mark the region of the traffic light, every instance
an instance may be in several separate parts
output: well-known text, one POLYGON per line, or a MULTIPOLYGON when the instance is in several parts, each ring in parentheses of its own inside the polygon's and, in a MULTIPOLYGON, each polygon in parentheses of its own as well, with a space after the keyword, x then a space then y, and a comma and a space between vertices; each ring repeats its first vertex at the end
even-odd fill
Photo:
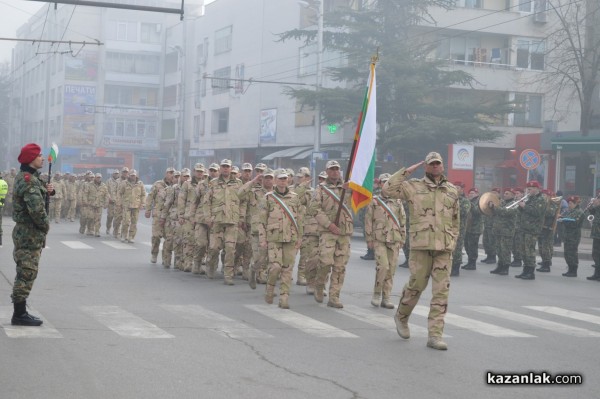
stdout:
POLYGON ((335 134, 338 128, 337 124, 330 124, 329 123, 328 128, 330 134, 335 134))

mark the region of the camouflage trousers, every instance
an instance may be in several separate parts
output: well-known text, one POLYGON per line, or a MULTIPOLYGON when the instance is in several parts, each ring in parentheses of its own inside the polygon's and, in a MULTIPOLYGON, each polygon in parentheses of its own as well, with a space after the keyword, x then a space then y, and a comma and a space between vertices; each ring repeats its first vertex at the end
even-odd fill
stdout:
POLYGON ((592 245, 592 258, 594 262, 595 267, 599 267, 600 269, 600 238, 593 238, 592 245))
POLYGON ((578 248, 580 243, 581 237, 566 235, 562 238, 564 238, 564 258, 569 268, 573 268, 577 269, 579 263, 578 260, 578 248))
POLYGON ((268 258, 268 253, 267 249, 260 247, 259 241, 259 237, 258 233, 252 233, 252 243, 253 253, 252 268, 258 276, 265 277, 267 272, 268 258))
POLYGON ((482 243, 484 248, 485 254, 491 257, 497 256, 496 255, 496 253, 495 238, 493 234, 491 226, 485 225, 484 227, 482 243))
POLYGON ((88 232, 95 235, 99 235, 101 225, 102 207, 92 207, 88 207, 89 216, 86 224, 88 232))
POLYGON ((521 262, 523 258, 522 256, 521 247, 520 243, 522 242, 522 238, 523 232, 518 230, 515 232, 512 246, 513 258, 514 261, 521 262))
POLYGON ((107 234, 112 226, 115 215, 115 206, 114 202, 112 203, 109 202, 107 209, 107 213, 106 222, 107 234))
POLYGON ((208 225, 200 223, 196 223, 194 230, 194 233, 196 244, 194 255, 194 267, 200 268, 203 259, 208 251, 209 241, 209 236, 208 225))
POLYGON ((329 290, 330 298, 339 298, 342 287, 344 282, 346 265, 349 259, 350 249, 350 241, 351 237, 348 235, 338 235, 328 232, 324 232, 320 234, 319 243, 320 250, 319 255, 319 264, 317 274, 315 287, 318 289, 325 287, 327 276, 331 272, 329 283, 329 290))
MULTIPOLYGON (((408 232, 407 230, 406 240, 402 248, 405 258, 408 260, 410 252, 410 241, 408 232)), ((408 222, 407 224, 407 229, 408 227, 408 222)))
POLYGON ((211 229, 209 253, 207 263, 208 269, 207 273, 211 275, 214 273, 217 267, 219 258, 219 252, 223 249, 225 253, 223 262, 224 266, 224 274, 225 278, 229 279, 233 278, 234 274, 235 248, 237 239, 238 225, 234 224, 228 224, 220 223, 214 225, 211 229))
POLYGON ((398 261, 399 254, 401 247, 401 242, 390 242, 374 241, 374 249, 376 264, 376 271, 374 289, 374 294, 382 294, 384 300, 390 298, 393 285, 393 281, 398 261))
POLYGON ((123 217, 123 208, 124 207, 115 205, 114 211, 113 228, 113 235, 115 238, 119 238, 121 225, 123 217))
POLYGON ((81 235, 86 233, 86 228, 88 225, 89 216, 90 212, 90 208, 89 206, 81 205, 80 208, 80 227, 79 231, 81 235))
POLYGON ((13 291, 11 296, 13 303, 19 303, 24 301, 28 298, 38 273, 39 262, 44 245, 46 235, 37 229, 33 227, 17 223, 13 229, 12 235, 14 247, 13 252, 13 258, 16 264, 16 274, 13 286, 13 291))
MULTIPOLYGON (((160 217, 154 216, 153 214, 152 218, 152 222, 151 245, 151 256, 157 256, 159 252, 161 239, 165 235, 164 231, 165 229, 164 225, 161 225, 160 221, 160 217)), ((109 221, 107 216, 107 226, 110 226, 109 221)))
POLYGON ((552 260, 553 252, 553 234, 554 236, 553 229, 543 228, 538 237, 538 242, 539 254, 543 262, 549 262, 552 260))
POLYGON ((139 216, 139 208, 128 208, 123 211, 122 215, 121 238, 122 239, 134 240, 137 232, 137 224, 139 216))
POLYGON ((173 252, 174 244, 175 230, 178 225, 178 220, 166 219, 164 223, 164 237, 165 239, 163 245, 162 257, 163 265, 168 268, 172 265, 173 252))
POLYGON ((195 232, 194 225, 189 221, 185 221, 183 225, 181 225, 182 243, 182 259, 181 270, 187 272, 191 272, 194 264, 194 255, 196 251, 196 247, 195 232))
POLYGON ((292 279, 293 269, 295 262, 297 250, 295 248, 295 242, 268 242, 268 265, 267 290, 269 290, 269 286, 275 286, 278 280, 281 279, 279 291, 280 295, 289 295, 292 279))
POLYGON ((77 200, 73 199, 74 200, 67 200, 66 205, 67 208, 66 213, 66 219, 70 221, 74 221, 76 216, 77 200))
POLYGON ((536 268, 536 258, 535 247, 537 239, 537 235, 527 233, 525 232, 521 232, 521 238, 518 244, 520 254, 522 255, 523 265, 525 267, 536 268))
POLYGON ((506 269, 510 266, 511 262, 511 251, 513 246, 513 242, 514 238, 513 235, 508 236, 504 236, 496 235, 496 241, 498 260, 498 268, 506 268, 506 269))
POLYGON ((234 263, 235 267, 241 266, 243 270, 244 275, 248 275, 247 274, 252 258, 252 251, 251 236, 250 232, 247 232, 241 228, 239 228, 236 243, 236 250, 234 263))
POLYGON ((51 208, 50 210, 51 214, 56 222, 60 221, 63 203, 63 199, 57 199, 53 198, 51 204, 51 208))
POLYGON ((319 235, 303 235, 302 243, 301 245, 297 276, 299 280, 302 278, 306 279, 308 285, 314 288, 317 268, 318 265, 319 235))
POLYGON ((428 318, 428 329, 430 337, 442 337, 444 326, 444 318, 447 310, 450 280, 451 256, 451 252, 420 250, 411 249, 409 260, 410 277, 403 289, 397 312, 398 319, 405 321, 408 320, 422 293, 428 285, 430 275, 432 280, 432 296, 428 318))
POLYGON ((464 232, 460 232, 456 242, 456 245, 452 255, 452 269, 455 269, 459 267, 462 263, 462 252, 463 248, 465 245, 465 234, 464 232))
POLYGON ((480 234, 473 234, 466 232, 464 244, 465 250, 468 256, 468 262, 475 262, 478 257, 479 242, 480 234))

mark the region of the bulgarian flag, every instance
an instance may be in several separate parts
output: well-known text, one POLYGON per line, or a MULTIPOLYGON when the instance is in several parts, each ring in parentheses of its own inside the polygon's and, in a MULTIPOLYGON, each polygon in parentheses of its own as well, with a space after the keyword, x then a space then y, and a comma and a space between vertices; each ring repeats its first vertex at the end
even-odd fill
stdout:
POLYGON ((55 163, 58 157, 59 151, 59 149, 56 143, 53 142, 51 146, 50 151, 48 158, 48 162, 51 163, 55 163))
POLYGON ((376 142, 376 85, 375 62, 370 63, 370 73, 362 108, 359 118, 354 140, 352 155, 350 161, 352 166, 350 174, 349 187, 353 190, 351 204, 355 213, 361 208, 367 205, 372 200, 376 158, 375 154, 376 142))

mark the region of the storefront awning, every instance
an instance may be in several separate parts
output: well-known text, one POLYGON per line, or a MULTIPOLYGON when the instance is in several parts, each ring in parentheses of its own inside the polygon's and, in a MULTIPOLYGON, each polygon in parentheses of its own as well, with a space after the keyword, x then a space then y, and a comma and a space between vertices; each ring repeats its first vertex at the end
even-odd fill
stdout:
POLYGON ((589 151, 600 151, 600 136, 595 136, 591 137, 578 137, 556 138, 552 139, 551 143, 553 150, 557 150, 570 152, 589 151))
POLYGON ((313 147, 303 146, 301 147, 293 147, 282 150, 279 150, 270 154, 269 154, 262 158, 263 161, 267 161, 272 160, 276 158, 287 158, 292 157, 300 153, 301 152, 311 149, 313 147))

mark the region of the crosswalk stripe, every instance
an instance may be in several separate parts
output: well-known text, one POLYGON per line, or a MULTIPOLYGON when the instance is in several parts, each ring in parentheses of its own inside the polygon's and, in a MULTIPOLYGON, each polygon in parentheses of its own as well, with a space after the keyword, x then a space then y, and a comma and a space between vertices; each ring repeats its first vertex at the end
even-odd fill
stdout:
POLYGON ((80 241, 61 241, 61 243, 72 249, 92 249, 94 248, 80 241))
POLYGON ((292 311, 280 309, 278 307, 266 305, 245 305, 247 308, 252 310, 302 331, 308 334, 324 338, 358 338, 358 336, 330 325, 292 311))
POLYGON ((112 241, 102 241, 102 243, 115 249, 135 250, 137 248, 133 246, 133 245, 125 243, 118 242, 112 241))
MULTIPOLYGON (((446 323, 470 330, 485 335, 496 337, 535 337, 532 335, 480 321, 450 313, 446 313, 445 318, 444 317, 446 323)), ((429 312, 429 308, 418 304, 412 312, 422 316, 428 317, 429 312)))
POLYGON ((10 338, 63 338, 62 334, 51 325, 46 319, 33 309, 27 309, 32 313, 43 320, 43 325, 38 327, 24 326, 12 326, 11 321, 13 310, 13 306, 0 306, 0 323, 6 334, 10 338))
POLYGON ((161 307, 195 324, 217 332, 219 334, 229 338, 271 338, 271 335, 256 329, 248 325, 225 316, 219 313, 214 312, 197 305, 161 305, 161 307))
POLYGON ((598 316, 588 314, 569 310, 557 307, 545 306, 523 306, 526 308, 547 313, 551 314, 565 317, 587 322, 595 324, 600 324, 600 317, 598 316))
MULTIPOLYGON (((381 328, 392 331, 396 334, 396 326, 393 318, 393 314, 387 315, 379 313, 374 310, 368 310, 354 305, 344 304, 344 309, 339 311, 340 313, 358 320, 375 326, 381 328)), ((426 328, 409 323, 411 335, 417 337, 428 337, 428 332, 426 328)), ((445 335, 443 336, 447 338, 451 336, 445 335)))
POLYGON ((484 314, 498 317, 530 325, 539 328, 546 329, 551 331, 579 337, 600 337, 600 333, 581 328, 534 317, 493 307, 485 306, 464 306, 464 308, 473 310, 484 314))
POLYGON ((99 322, 123 337, 132 338, 154 339, 157 338, 174 338, 174 336, 162 330, 155 325, 144 320, 116 306, 85 306, 80 308, 99 322))

